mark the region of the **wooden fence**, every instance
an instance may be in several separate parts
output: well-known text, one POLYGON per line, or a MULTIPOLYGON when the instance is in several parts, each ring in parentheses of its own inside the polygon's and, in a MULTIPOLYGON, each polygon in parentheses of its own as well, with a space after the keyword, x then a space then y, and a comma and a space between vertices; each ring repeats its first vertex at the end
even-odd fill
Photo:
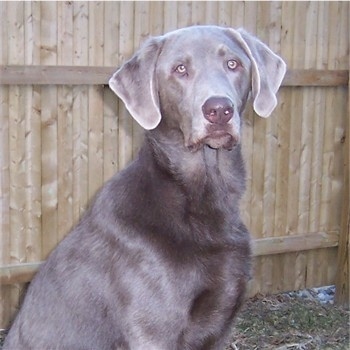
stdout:
POLYGON ((349 108, 349 2, 185 2, 67 2, 0 2, 0 188, 0 328, 6 326, 16 310, 22 286, 31 279, 41 262, 77 221, 83 212, 89 199, 103 183, 132 159, 140 146, 142 132, 106 84, 111 73, 150 35, 157 35, 176 28, 196 24, 214 24, 236 27, 242 26, 260 38, 285 59, 289 69, 278 97, 279 106, 269 119, 257 118, 251 109, 246 112, 243 141, 248 175, 248 187, 242 205, 242 214, 254 237, 254 278, 251 283, 250 294, 278 292, 337 283, 337 301, 347 305, 349 292, 349 108))

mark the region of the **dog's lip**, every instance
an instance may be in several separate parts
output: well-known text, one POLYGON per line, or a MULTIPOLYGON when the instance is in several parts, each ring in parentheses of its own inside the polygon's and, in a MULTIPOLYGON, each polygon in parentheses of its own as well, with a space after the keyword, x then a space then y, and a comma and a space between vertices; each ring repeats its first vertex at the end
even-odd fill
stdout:
POLYGON ((220 148, 227 149, 231 149, 235 146, 236 142, 235 138, 230 134, 226 132, 216 132, 207 136, 204 140, 204 144, 205 144, 212 148, 217 149, 222 149, 220 148))
POLYGON ((227 136, 233 136, 228 131, 224 130, 215 130, 208 133, 209 134, 205 137, 208 138, 219 138, 227 136))
POLYGON ((231 124, 217 125, 219 124, 212 124, 207 126, 206 131, 206 135, 203 139, 204 144, 205 144, 212 148, 217 149, 225 149, 230 150, 234 148, 240 141, 240 136, 236 133, 234 131, 231 124))
POLYGON ((229 128, 215 125, 211 125, 210 128, 207 128, 206 133, 202 137, 198 138, 187 144, 187 146, 191 152, 197 151, 204 146, 208 146, 214 149, 225 149, 230 150, 234 148, 240 141, 240 137, 234 133, 233 134, 229 128))
POLYGON ((217 142, 219 142, 221 138, 224 143, 226 139, 227 140, 236 139, 236 137, 234 133, 232 133, 232 130, 226 127, 222 127, 215 125, 211 125, 207 130, 205 137, 203 138, 205 142, 207 141, 214 140, 217 142))

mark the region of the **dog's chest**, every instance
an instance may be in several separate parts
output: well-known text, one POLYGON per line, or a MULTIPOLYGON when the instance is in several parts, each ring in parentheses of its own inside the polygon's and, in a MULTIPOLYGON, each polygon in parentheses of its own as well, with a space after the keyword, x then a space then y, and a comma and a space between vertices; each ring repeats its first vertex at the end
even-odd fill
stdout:
POLYGON ((200 338, 204 339, 218 332, 232 320, 238 308, 241 304, 247 281, 247 277, 242 272, 242 267, 240 262, 236 261, 234 254, 229 252, 223 253, 199 259, 193 265, 187 275, 178 275, 179 279, 177 285, 179 294, 177 296, 182 304, 186 312, 181 324, 184 328, 182 332, 183 336, 183 342, 195 344, 200 338), (200 328, 200 334, 197 332, 200 328))
POLYGON ((230 308, 234 305, 239 293, 239 284, 245 283, 244 268, 241 267, 248 261, 239 261, 233 249, 226 249, 213 249, 206 252, 193 252, 191 257, 184 258, 183 262, 177 263, 173 273, 175 283, 179 292, 178 296, 186 305, 188 316, 191 322, 196 322, 198 318, 207 317, 214 313, 220 312, 224 312, 226 308, 230 308))

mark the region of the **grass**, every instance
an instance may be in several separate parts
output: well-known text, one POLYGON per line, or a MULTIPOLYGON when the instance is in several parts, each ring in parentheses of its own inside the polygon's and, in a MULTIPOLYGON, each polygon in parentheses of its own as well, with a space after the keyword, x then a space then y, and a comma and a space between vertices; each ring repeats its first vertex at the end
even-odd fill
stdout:
POLYGON ((286 350, 339 349, 349 350, 349 312, 331 305, 324 305, 315 300, 304 299, 296 297, 291 297, 285 294, 265 297, 256 297, 248 301, 242 310, 237 320, 232 336, 232 343, 226 350, 253 350, 257 349, 262 350, 286 350))

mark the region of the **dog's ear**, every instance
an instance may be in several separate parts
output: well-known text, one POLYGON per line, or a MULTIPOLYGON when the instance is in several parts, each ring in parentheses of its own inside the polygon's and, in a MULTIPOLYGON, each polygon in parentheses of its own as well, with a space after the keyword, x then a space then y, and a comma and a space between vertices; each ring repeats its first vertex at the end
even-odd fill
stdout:
POLYGON ((129 112, 140 125, 147 130, 154 129, 159 123, 161 119, 156 77, 155 76, 156 63, 162 46, 162 40, 159 38, 153 38, 146 41, 138 51, 113 74, 109 81, 109 86, 119 98, 121 98, 129 112))
POLYGON ((286 65, 284 61, 262 42, 242 29, 235 30, 231 29, 235 37, 250 59, 252 66, 252 93, 254 101, 253 104, 254 109, 257 114, 262 117, 268 117, 273 111, 277 104, 276 94, 281 84, 286 72, 286 65))

